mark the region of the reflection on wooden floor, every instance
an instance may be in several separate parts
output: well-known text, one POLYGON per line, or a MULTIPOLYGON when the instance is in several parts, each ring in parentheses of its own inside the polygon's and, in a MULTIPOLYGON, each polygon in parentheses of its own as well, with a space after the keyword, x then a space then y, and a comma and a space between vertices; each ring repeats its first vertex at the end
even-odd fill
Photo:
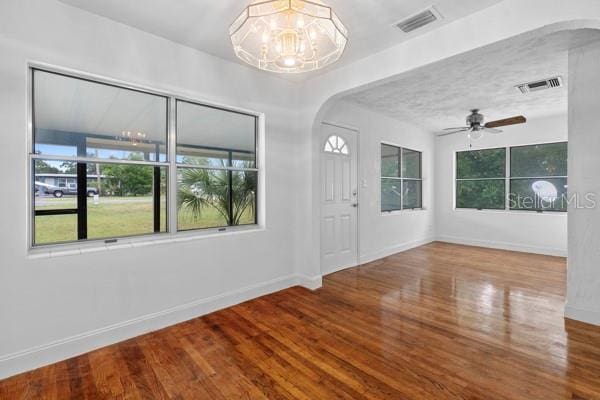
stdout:
POLYGON ((566 275, 565 259, 438 243, 434 243, 359 267, 325 277, 323 289, 313 292, 300 288, 293 288, 0 382, 0 398, 107 399, 169 398, 186 399, 384 399, 600 399, 600 328, 563 320, 566 275))

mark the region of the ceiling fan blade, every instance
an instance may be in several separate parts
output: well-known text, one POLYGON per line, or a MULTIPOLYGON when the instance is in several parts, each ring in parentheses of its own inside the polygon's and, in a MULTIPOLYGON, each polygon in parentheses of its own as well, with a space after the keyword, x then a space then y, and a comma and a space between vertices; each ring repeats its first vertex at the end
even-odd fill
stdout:
POLYGON ((483 130, 488 133, 497 134, 502 133, 503 131, 498 129, 492 128, 483 127, 485 128, 483 130))
POLYGON ((517 116, 515 117, 510 118, 494 121, 492 121, 485 124, 485 128, 496 128, 506 126, 526 123, 527 119, 523 116, 517 116))
POLYGON ((446 131, 450 131, 459 130, 463 130, 470 129, 470 127, 456 127, 454 128, 447 128, 443 130, 446 131))
POLYGON ((447 136, 459 133, 466 132, 470 130, 470 128, 459 128, 461 129, 456 129, 452 131, 442 132, 444 133, 440 133, 436 136, 440 137, 447 136))

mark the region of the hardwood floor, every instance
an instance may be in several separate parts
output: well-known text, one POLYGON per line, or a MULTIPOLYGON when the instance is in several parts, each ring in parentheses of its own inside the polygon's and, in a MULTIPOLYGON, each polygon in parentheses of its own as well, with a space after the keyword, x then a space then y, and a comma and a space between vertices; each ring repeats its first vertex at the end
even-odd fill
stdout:
POLYGON ((363 266, 325 277, 323 289, 313 292, 300 288, 293 288, 0 382, 1 399, 290 399, 600 399, 600 328, 562 319, 566 273, 564 259, 551 257, 438 243, 434 243, 363 266))

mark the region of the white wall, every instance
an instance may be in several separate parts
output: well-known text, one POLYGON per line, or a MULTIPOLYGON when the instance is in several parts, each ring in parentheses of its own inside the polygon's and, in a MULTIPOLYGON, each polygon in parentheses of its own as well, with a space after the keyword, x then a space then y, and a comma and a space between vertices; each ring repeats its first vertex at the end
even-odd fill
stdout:
POLYGON ((2 140, 0 170, 8 171, 3 180, 5 192, 0 201, 0 378, 185 319, 268 292, 300 283, 318 286, 320 278, 309 280, 295 275, 293 263, 294 219, 291 215, 300 174, 294 150, 297 138, 294 94, 297 86, 274 76, 216 58, 51 0, 3 0, 0 4, 0 133, 2 140), (264 112, 266 119, 266 229, 238 234, 226 234, 186 242, 159 244, 151 242, 146 246, 51 258, 30 259, 27 252, 27 103, 27 61, 37 61, 88 72, 198 99, 264 112))
MULTIPOLYGON (((539 213, 511 211, 469 210, 460 210, 454 209, 455 152, 469 149, 465 135, 461 134, 436 138, 436 171, 435 175, 436 209, 436 233, 438 240, 466 244, 545 254, 567 256, 567 213, 539 213)), ((568 137, 567 114, 549 117, 530 118, 527 124, 504 128, 504 133, 497 135, 485 135, 480 139, 473 142, 473 149, 477 149, 565 141, 568 137)))
POLYGON ((434 140, 432 135, 421 128, 402 122, 343 101, 339 101, 324 116, 323 121, 349 126, 359 130, 359 164, 358 179, 360 191, 359 246, 359 258, 362 263, 378 259, 428 242, 433 239, 433 182, 434 140), (380 177, 381 155, 380 147, 382 142, 398 145, 423 152, 423 200, 424 210, 407 210, 384 214, 381 213, 380 177), (366 187, 362 186, 365 181, 366 187))
MULTIPOLYGON (((576 194, 581 197, 592 194, 597 202, 600 197, 600 158, 597 153, 600 148, 600 75, 600 45, 599 43, 571 51, 569 57, 569 132, 570 136, 569 151, 569 190, 571 195, 576 194)), ((600 203, 592 208, 578 208, 573 203, 569 207, 569 243, 566 317, 600 325, 600 203)), ((590 206, 588 202, 580 201, 581 206, 590 206)))

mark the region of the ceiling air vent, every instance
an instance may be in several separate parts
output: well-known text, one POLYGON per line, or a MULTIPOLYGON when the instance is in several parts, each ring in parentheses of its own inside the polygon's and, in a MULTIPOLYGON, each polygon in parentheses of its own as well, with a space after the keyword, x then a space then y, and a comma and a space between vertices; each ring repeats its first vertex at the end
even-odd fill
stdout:
POLYGON ((563 79, 559 76, 539 81, 532 82, 524 84, 518 85, 515 87, 522 93, 527 93, 554 88, 558 88, 563 86, 563 79))
POLYGON ((396 26, 404 32, 409 33, 436 21, 441 19, 441 15, 433 7, 409 18, 398 23, 396 26))

